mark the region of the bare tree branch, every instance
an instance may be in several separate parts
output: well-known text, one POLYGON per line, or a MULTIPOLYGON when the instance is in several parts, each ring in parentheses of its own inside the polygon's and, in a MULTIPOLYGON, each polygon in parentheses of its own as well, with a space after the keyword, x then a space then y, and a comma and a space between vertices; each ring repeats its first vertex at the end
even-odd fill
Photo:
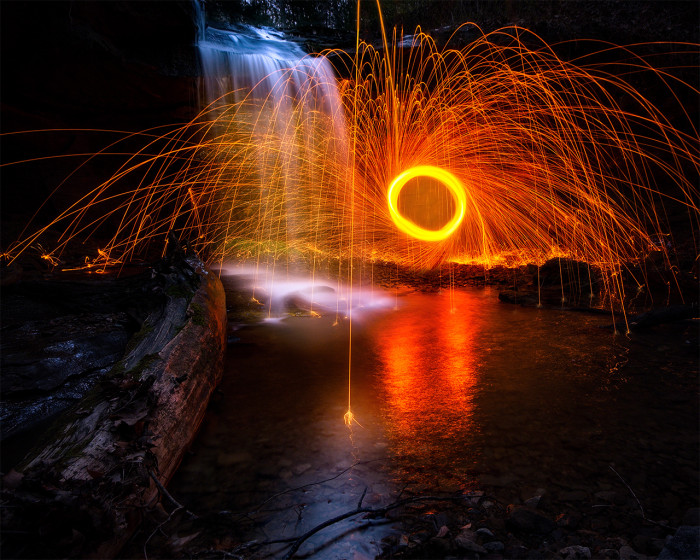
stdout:
MULTIPOLYGON (((408 498, 396 501, 386 506, 379 508, 361 507, 362 502, 367 491, 366 487, 356 509, 349 511, 323 522, 314 527, 296 539, 285 557, 285 560, 291 559, 295 555, 299 548, 305 541, 316 533, 325 528, 346 519, 362 513, 369 514, 373 517, 384 515, 390 511, 409 504, 426 501, 451 501, 462 500, 464 497, 445 497, 429 496, 408 498)), ((260 545, 272 544, 265 542, 260 545)))
POLYGON ((157 478, 153 472, 150 469, 148 472, 149 476, 153 479, 156 485, 162 496, 165 496, 177 510, 184 510, 190 517, 194 519, 198 519, 198 516, 192 512, 188 510, 172 496, 157 478))

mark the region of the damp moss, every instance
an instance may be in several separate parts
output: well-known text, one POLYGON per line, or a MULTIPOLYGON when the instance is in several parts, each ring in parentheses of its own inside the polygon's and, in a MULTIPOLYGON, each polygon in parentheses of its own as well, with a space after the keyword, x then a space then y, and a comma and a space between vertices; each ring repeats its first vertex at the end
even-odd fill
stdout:
POLYGON ((139 330, 130 338, 128 342, 124 352, 124 356, 128 355, 135 350, 138 346, 153 330, 153 326, 149 323, 148 319, 146 319, 139 330))
POLYGON ((159 355, 156 353, 148 354, 141 358, 141 360, 127 372, 129 377, 137 381, 138 381, 142 373, 152 365, 152 364, 159 359, 159 355))
POLYGON ((178 298, 182 298, 187 299, 191 298, 194 293, 194 291, 191 287, 186 284, 181 282, 170 286, 166 290, 166 294, 170 297, 175 299, 178 298))

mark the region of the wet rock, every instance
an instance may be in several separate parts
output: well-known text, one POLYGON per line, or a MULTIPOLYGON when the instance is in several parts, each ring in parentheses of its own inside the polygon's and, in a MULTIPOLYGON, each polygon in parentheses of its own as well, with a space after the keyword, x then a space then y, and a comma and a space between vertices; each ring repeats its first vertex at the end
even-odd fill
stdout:
POLYGON ((432 535, 429 531, 425 530, 421 530, 411 535, 411 540, 416 543, 422 545, 429 541, 432 535))
POLYGON ((537 495, 533 497, 526 500, 525 499, 524 505, 533 509, 537 509, 539 505, 542 498, 542 496, 538 495, 537 495))
POLYGON ((62 278, 34 279, 5 289, 0 304, 2 313, 3 331, 0 343, 0 364, 3 385, 0 403, 0 424, 2 428, 2 439, 20 435, 39 423, 67 409, 85 395, 113 367, 123 354, 130 338, 138 328, 138 322, 165 301, 149 292, 157 283, 148 272, 136 274, 123 278, 106 277, 90 282, 86 280, 66 280, 62 278))
POLYGON ((590 549, 586 547, 578 545, 569 546, 559 550, 559 554, 566 560, 576 560, 591 559, 592 555, 590 549))
POLYGON ((493 531, 504 531, 506 527, 506 520, 496 515, 483 516, 485 515, 477 516, 476 515, 472 516, 470 515, 471 519, 475 520, 476 519, 480 520, 493 531))
POLYGON ((504 549, 504 556, 509 559, 515 560, 519 560, 528 558, 530 550, 524 546, 520 544, 515 544, 508 547, 504 549))
MULTIPOLYGON (((69 317, 61 318, 61 326, 42 323, 25 325, 16 333, 22 337, 16 341, 17 348, 3 344, 3 392, 5 397, 20 391, 49 391, 57 388, 72 376, 80 375, 90 370, 113 365, 121 356, 127 343, 129 334, 123 327, 106 321, 107 315, 98 314, 93 317, 69 317), (52 342, 46 344, 46 338, 51 336, 51 331, 61 331, 52 342), (84 334, 92 330, 95 334, 84 334), (71 337, 71 330, 76 330, 71 337), (35 332, 39 336, 32 336, 35 332)), ((126 323, 128 319, 124 313, 119 318, 119 323, 126 323)))
POLYGON ((565 529, 574 530, 577 528, 582 518, 581 514, 577 512, 567 512, 559 515, 556 521, 557 526, 565 529))
POLYGON ((477 529, 476 534, 477 535, 481 538, 485 540, 492 539, 494 538, 494 533, 493 535, 492 531, 487 528, 484 527, 482 528, 477 529))
POLYGON ((603 517, 597 517, 590 520, 590 527, 592 531, 599 532, 603 532, 609 528, 611 522, 607 518, 603 517))
MULTIPOLYGON (((636 551, 632 547, 628 546, 622 546, 619 550, 619 560, 647 560, 647 556, 636 551)), ((677 559, 683 558, 687 560, 688 557, 681 557, 677 559)), ((670 558, 667 560, 671 560, 670 558)))
POLYGON ((683 526, 700 526, 700 508, 695 507, 689 509, 684 516, 682 522, 683 526))
POLYGON ((605 548, 598 551, 598 556, 601 558, 611 560, 619 560, 619 553, 617 549, 605 548))
POLYGON ((429 516, 429 519, 431 519, 437 531, 442 527, 451 525, 451 520, 449 514, 446 512, 440 512, 429 516))
POLYGON ((594 494, 595 498, 603 502, 619 505, 623 505, 626 501, 625 497, 614 491, 599 491, 594 494))
POLYGON ((477 533, 468 529, 463 529, 455 539, 456 543, 460 546, 460 542, 467 542, 465 541, 473 542, 477 542, 477 533))
POLYGON ((429 540, 428 546, 432 553, 439 555, 445 555, 449 554, 452 550, 452 544, 448 538, 434 537, 429 540))
POLYGON ((679 560, 693 558, 700 558, 700 527, 696 526, 681 526, 671 538, 666 543, 663 549, 659 555, 657 560, 679 560))
POLYGON ((585 491, 579 490, 573 490, 571 491, 564 491, 559 493, 558 497, 560 501, 565 502, 582 502, 588 500, 588 495, 585 491))
POLYGON ((456 538, 456 544, 459 549, 463 551, 478 555, 486 554, 487 553, 486 549, 474 542, 465 540, 458 541, 456 538))
POLYGON ((466 493, 464 498, 467 505, 470 507, 474 508, 478 506, 484 495, 484 492, 480 491, 473 491, 466 493))
POLYGON ((512 290, 505 290, 500 292, 498 296, 499 300, 505 303, 518 304, 528 306, 534 306, 538 304, 539 300, 538 296, 536 292, 532 292, 512 290))
POLYGON ((512 531, 516 533, 524 533, 542 535, 546 535, 552 532, 556 526, 554 522, 542 514, 536 511, 526 507, 511 507, 511 513, 505 525, 512 531))
POLYGON ((613 549, 617 552, 624 546, 628 546, 628 542, 624 538, 616 537, 610 537, 605 540, 604 548, 608 548, 613 549))
POLYGON ((505 548, 504 544, 499 541, 492 541, 484 544, 483 547, 488 553, 492 553, 499 554, 503 552, 505 548))

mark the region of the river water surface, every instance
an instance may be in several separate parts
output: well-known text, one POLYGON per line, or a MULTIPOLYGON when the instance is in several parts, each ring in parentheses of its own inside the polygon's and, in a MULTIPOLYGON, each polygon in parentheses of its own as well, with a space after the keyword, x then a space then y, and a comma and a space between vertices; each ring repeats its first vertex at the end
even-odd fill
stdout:
MULTIPOLYGON (((430 293, 369 293, 364 303, 381 303, 352 311, 352 408, 360 424, 348 429, 342 421, 347 407, 349 322, 343 314, 328 308, 321 318, 291 315, 281 320, 233 325, 221 391, 213 403, 194 447, 169 487, 191 511, 220 511, 231 527, 234 542, 293 537, 325 520, 355 508, 366 488, 363 505, 377 507, 393 502, 399 494, 466 492, 485 489, 504 503, 518 503, 545 492, 555 504, 574 498, 593 503, 600 491, 628 492, 611 467, 621 475, 644 504, 647 517, 676 524, 687 508, 698 504, 698 423, 697 324, 687 323, 631 336, 613 335, 611 316, 519 307, 498 302, 496 290, 486 287, 430 293)), ((354 518, 320 531, 299 552, 314 558, 372 558, 381 550, 381 539, 401 529, 389 523, 354 518)), ((242 287, 235 277, 223 277, 231 295, 242 287)), ((265 551, 276 558, 285 547, 269 547, 265 551)))

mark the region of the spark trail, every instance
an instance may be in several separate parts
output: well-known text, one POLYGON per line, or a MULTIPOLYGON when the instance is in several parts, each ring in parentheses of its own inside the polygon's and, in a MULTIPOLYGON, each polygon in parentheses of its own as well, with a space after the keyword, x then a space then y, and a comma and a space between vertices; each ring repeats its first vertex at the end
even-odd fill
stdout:
MULTIPOLYGON (((525 29, 512 27, 481 35, 465 48, 440 47, 418 28, 409 47, 396 38, 382 50, 360 41, 354 55, 331 50, 317 55, 334 61, 339 79, 319 70, 318 56, 310 56, 259 81, 266 84, 213 103, 186 125, 144 134, 144 149, 130 155, 115 174, 71 205, 49 224, 29 226, 22 238, 5 249, 10 260, 42 242, 49 229, 63 232, 44 257, 58 263, 67 245, 83 240, 107 224, 111 232, 96 256, 87 256, 85 266, 95 270, 134 259, 164 245, 169 234, 188 242, 210 263, 231 259, 250 260, 267 267, 296 261, 312 268, 322 260, 337 260, 340 276, 350 276, 353 262, 383 261, 424 269, 448 263, 508 264, 541 263, 556 255, 584 261, 602 270, 610 292, 623 290, 616 278, 621 270, 659 248, 657 239, 670 233, 664 210, 668 203, 685 208, 690 229, 697 232, 699 218, 697 177, 700 169, 699 136, 690 115, 674 123, 630 83, 636 75, 654 79, 665 87, 672 102, 681 90, 697 100, 699 90, 674 78, 671 71, 655 67, 633 47, 600 46, 612 64, 595 62, 595 55, 565 62, 549 45, 525 29), (322 94, 338 86, 340 103, 330 109, 322 94)), ((697 61, 698 45, 682 45, 684 54, 697 61)), ((673 256, 661 247, 670 268, 673 256)), ((118 142, 103 153, 118 152, 118 142)))

